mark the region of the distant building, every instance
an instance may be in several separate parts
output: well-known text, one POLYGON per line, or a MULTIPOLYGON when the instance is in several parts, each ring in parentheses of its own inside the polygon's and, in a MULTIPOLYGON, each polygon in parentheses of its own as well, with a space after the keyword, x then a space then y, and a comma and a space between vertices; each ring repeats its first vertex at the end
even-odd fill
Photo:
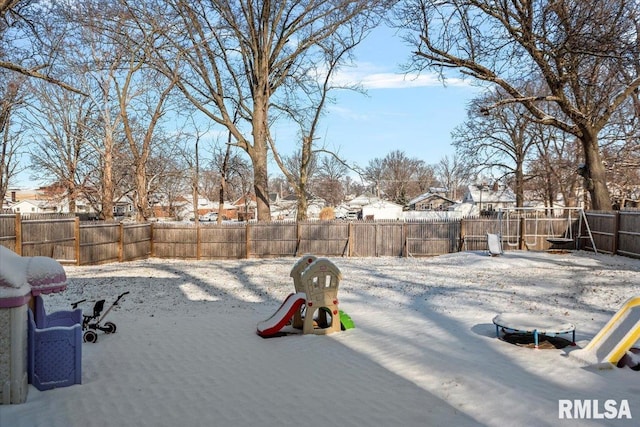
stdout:
POLYGON ((415 211, 443 211, 448 209, 456 203, 454 201, 446 197, 447 190, 443 188, 430 188, 428 192, 424 193, 409 201, 407 205, 408 210, 415 211))
POLYGON ((377 200, 372 203, 362 206, 362 218, 366 220, 398 220, 403 218, 403 207, 395 203, 383 200, 377 200))
POLYGON ((475 184, 469 185, 463 199, 462 203, 469 203, 474 205, 476 212, 482 215, 490 215, 502 208, 510 208, 516 206, 516 197, 512 190, 508 187, 495 182, 493 185, 481 184, 475 184))
POLYGON ((14 213, 26 214, 45 213, 55 213, 55 210, 48 205, 47 201, 39 200, 23 200, 12 204, 10 208, 14 213))
POLYGON ((381 199, 377 197, 370 193, 365 193, 354 198, 350 200, 346 203, 347 209, 346 219, 363 219, 363 206, 370 205, 381 200, 381 199))
MULTIPOLYGON (((297 204, 298 200, 296 194, 291 194, 282 198, 278 197, 270 197, 271 203, 271 215, 273 220, 295 220, 297 216, 297 204)), ((326 206, 326 202, 324 199, 316 197, 311 194, 307 194, 307 219, 317 219, 321 210, 326 206)))
POLYGON ((237 211, 237 219, 240 221, 246 221, 253 220, 257 218, 257 208, 256 195, 248 193, 246 195, 242 196, 238 199, 232 203, 236 207, 237 211))

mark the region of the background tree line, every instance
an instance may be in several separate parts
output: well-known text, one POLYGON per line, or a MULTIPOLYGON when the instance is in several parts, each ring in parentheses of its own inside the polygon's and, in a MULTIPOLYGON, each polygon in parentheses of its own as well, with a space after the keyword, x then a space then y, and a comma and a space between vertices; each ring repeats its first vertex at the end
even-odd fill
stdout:
POLYGON ((511 183, 521 205, 526 188, 535 189, 549 204, 560 194, 572 205, 584 187, 586 201, 595 209, 611 209, 612 200, 619 204, 639 182, 640 24, 636 1, 587 2, 527 0, 510 1, 344 0, 275 1, 215 0, 101 0, 48 2, 35 0, 0 1, 2 47, 0 51, 2 158, 0 173, 0 196, 25 163, 26 154, 38 180, 61 185, 72 206, 79 197, 90 201, 106 219, 112 218, 114 200, 129 194, 135 202, 139 219, 149 218, 154 199, 175 200, 176 195, 192 192, 216 199, 234 199, 250 191, 256 195, 259 221, 270 220, 269 192, 283 187, 297 196, 299 220, 305 215, 307 198, 315 194, 336 205, 359 184, 395 202, 404 203, 434 186, 446 187, 454 199, 459 185, 483 173, 511 183), (318 143, 317 128, 335 90, 361 90, 356 86, 336 85, 332 75, 353 61, 359 42, 381 22, 396 26, 414 50, 406 72, 439 71, 444 81, 455 69, 487 88, 469 107, 468 120, 454 131, 455 156, 430 165, 396 150, 358 170, 318 143), (282 121, 298 124, 299 150, 292 155, 282 155, 271 127, 282 121), (276 173, 267 169, 271 160, 279 168, 276 173))

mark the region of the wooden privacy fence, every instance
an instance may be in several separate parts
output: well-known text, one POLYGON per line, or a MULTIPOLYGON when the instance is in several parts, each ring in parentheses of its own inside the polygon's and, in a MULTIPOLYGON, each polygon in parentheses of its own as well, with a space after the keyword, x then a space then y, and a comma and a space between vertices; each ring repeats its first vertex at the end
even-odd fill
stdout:
POLYGON ((426 256, 443 254, 458 250, 460 237, 460 220, 439 222, 410 222, 357 221, 353 222, 337 221, 319 221, 217 224, 154 223, 152 256, 162 258, 188 258, 192 259, 270 257, 296 256, 305 253, 311 253, 322 256, 357 257, 398 256, 426 256))
POLYGON ((13 215, 0 215, 0 244, 5 246, 24 256, 45 256, 54 258, 62 263, 82 265, 119 261, 120 262, 149 257, 150 253, 152 225, 148 223, 138 224, 112 223, 81 223, 77 217, 66 215, 59 215, 53 218, 47 215, 27 216, 13 215))
MULTIPOLYGON (((585 230, 578 230, 578 219, 561 218, 519 218, 506 220, 495 218, 476 218, 424 221, 322 221, 217 224, 168 222, 131 224, 123 223, 82 222, 74 216, 25 216, 4 213, 0 218, 0 244, 26 256, 49 256, 66 263, 81 265, 130 260, 151 257, 185 259, 234 259, 260 257, 294 257, 304 253, 312 253, 319 256, 348 257, 410 256, 415 257, 432 256, 461 251, 481 251, 487 249, 486 233, 501 234, 505 250, 546 250, 555 248, 547 237, 567 235, 568 226, 576 238, 580 249, 593 250, 590 239, 585 239, 585 230)), ((624 211, 602 212, 589 211, 585 213, 598 252, 640 257, 640 211, 624 211)))
MULTIPOLYGON (((640 210, 625 210, 623 211, 591 211, 585 212, 594 237, 595 244, 598 251, 611 254, 618 254, 627 256, 640 258, 640 210)), ((590 246, 585 249, 593 249, 590 246)))

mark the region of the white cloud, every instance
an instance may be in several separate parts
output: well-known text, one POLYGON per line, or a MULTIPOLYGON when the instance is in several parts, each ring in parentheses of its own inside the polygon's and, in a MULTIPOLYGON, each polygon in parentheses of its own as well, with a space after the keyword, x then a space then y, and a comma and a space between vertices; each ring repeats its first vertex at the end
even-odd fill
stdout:
MULTIPOLYGON (((398 89, 424 87, 442 86, 443 84, 438 75, 432 72, 416 73, 398 73, 390 72, 368 63, 359 63, 357 66, 343 70, 335 75, 334 82, 338 84, 351 85, 355 84, 359 85, 365 89, 398 89)), ((444 83, 449 86, 469 86, 469 83, 459 78, 447 78, 444 83)))
POLYGON ((369 115, 359 112, 354 111, 354 110, 337 105, 329 105, 327 110, 332 113, 347 119, 355 121, 366 121, 369 119, 369 115))

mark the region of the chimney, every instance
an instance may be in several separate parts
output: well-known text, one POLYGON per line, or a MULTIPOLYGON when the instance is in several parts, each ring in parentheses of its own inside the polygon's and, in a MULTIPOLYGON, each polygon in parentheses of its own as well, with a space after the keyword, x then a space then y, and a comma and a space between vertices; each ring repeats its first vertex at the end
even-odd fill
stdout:
POLYGON ((16 196, 16 191, 11 191, 11 202, 15 202, 17 201, 16 196))

